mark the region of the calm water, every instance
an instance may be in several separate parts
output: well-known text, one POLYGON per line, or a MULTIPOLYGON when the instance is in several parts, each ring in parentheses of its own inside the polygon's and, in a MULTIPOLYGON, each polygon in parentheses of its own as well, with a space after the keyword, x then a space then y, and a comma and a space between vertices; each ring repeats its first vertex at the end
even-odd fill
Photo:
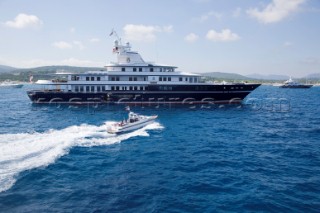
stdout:
POLYGON ((161 106, 155 107, 135 107, 134 111, 147 115, 159 114, 158 122, 131 133, 118 136, 110 136, 105 130, 113 121, 120 120, 126 115, 123 107, 95 106, 84 106, 76 108, 56 106, 40 106, 32 105, 25 94, 26 87, 19 89, 0 89, 0 212, 166 212, 241 212, 245 211, 280 212, 320 212, 320 87, 308 89, 282 89, 270 86, 262 86, 252 93, 243 105, 229 106, 212 106, 208 108, 188 106, 180 107, 161 106))

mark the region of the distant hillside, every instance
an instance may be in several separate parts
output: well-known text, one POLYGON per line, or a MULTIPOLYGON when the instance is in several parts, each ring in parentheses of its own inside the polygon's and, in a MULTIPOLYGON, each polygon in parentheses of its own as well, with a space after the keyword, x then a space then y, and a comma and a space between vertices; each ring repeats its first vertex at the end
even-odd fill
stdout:
POLYGON ((10 72, 17 69, 17 68, 12 67, 3 65, 0 65, 0 73, 3 73, 10 72))
POLYGON ((305 78, 309 79, 320 80, 320 73, 312 73, 314 74, 310 74, 305 77, 305 78))
MULTIPOLYGON (((30 75, 34 75, 34 80, 41 79, 50 79, 53 77, 49 75, 57 72, 76 73, 82 73, 88 71, 93 71, 106 70, 102 67, 86 67, 64 66, 46 66, 31 68, 16 68, 4 65, 0 65, 0 82, 7 79, 21 81, 28 81, 30 75)), ((208 80, 244 81, 257 81, 261 82, 278 81, 283 81, 289 79, 289 76, 281 75, 269 75, 253 74, 245 76, 239 74, 233 73, 213 72, 208 73, 198 73, 208 78, 208 80)), ((300 79, 307 79, 315 82, 320 80, 320 73, 314 73, 300 79)))
POLYGON ((95 67, 83 67, 63 66, 42 66, 44 67, 29 68, 23 69, 19 68, 19 69, 15 68, 11 69, 6 69, 6 71, 0 72, 0 81, 3 81, 9 79, 9 80, 20 81, 29 81, 29 77, 33 74, 33 80, 35 81, 41 79, 51 79, 54 77, 53 76, 49 74, 53 74, 57 72, 76 73, 82 73, 88 71, 93 71, 104 70, 104 68, 100 67, 99 68, 95 67))
POLYGON ((251 75, 246 75, 247 77, 255 79, 264 80, 285 80, 289 79, 289 76, 283 75, 270 75, 254 74, 249 74, 251 75))
POLYGON ((239 75, 241 74, 229 73, 215 72, 212 72, 208 73, 200 73, 201 75, 213 78, 219 79, 223 79, 238 80, 253 80, 250 78, 245 76, 239 75))

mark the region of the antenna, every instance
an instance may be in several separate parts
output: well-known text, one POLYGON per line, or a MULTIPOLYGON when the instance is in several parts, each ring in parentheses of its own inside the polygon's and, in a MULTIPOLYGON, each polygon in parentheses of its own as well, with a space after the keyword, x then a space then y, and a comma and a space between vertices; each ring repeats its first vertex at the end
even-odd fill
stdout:
POLYGON ((116 31, 115 31, 113 27, 109 35, 109 36, 113 36, 116 37, 116 38, 119 42, 121 45, 121 39, 118 35, 116 31))

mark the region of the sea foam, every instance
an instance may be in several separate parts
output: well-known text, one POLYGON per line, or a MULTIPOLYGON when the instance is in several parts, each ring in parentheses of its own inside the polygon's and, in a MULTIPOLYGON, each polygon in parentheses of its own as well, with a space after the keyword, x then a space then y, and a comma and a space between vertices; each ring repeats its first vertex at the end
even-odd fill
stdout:
POLYGON ((88 147, 114 144, 136 136, 150 136, 145 130, 164 128, 158 123, 152 123, 145 127, 129 133, 120 135, 113 135, 106 132, 107 128, 115 122, 106 122, 104 125, 98 126, 84 124, 79 126, 71 126, 61 130, 48 130, 47 132, 41 133, 36 132, 32 133, 6 134, 0 134, 0 192, 10 189, 15 183, 19 173, 28 170, 52 164, 60 157, 67 154, 72 147, 79 146, 88 147))

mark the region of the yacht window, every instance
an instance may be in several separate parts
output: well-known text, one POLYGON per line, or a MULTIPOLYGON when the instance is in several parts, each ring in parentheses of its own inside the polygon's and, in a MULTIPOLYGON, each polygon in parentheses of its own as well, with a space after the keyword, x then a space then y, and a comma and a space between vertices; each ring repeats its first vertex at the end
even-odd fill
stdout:
POLYGON ((159 77, 159 81, 162 81, 162 77, 159 77))
POLYGON ((167 81, 167 78, 165 77, 163 77, 163 81, 167 81))
POLYGON ((75 86, 75 92, 79 92, 79 86, 75 86))
POLYGON ((152 68, 150 68, 150 72, 153 72, 155 70, 152 68))
POLYGON ((196 78, 194 78, 194 82, 197 83, 198 79, 196 78))
POLYGON ((97 86, 97 92, 100 92, 101 91, 101 87, 99 86, 97 86))
POLYGON ((116 86, 116 90, 119 90, 119 86, 116 86))
POLYGON ((102 91, 105 91, 105 86, 102 86, 102 91))
POLYGON ((86 77, 86 81, 89 81, 91 79, 88 77, 86 77))
POLYGON ((137 77, 134 77, 134 81, 137 81, 137 77))
POLYGON ((94 81, 94 77, 91 77, 91 81, 94 81))
POLYGON ((193 78, 190 77, 189 80, 190 84, 191 83, 193 82, 193 78))
POLYGON ((171 81, 171 77, 168 77, 168 81, 171 81))
POLYGON ((129 77, 129 81, 132 81, 132 77, 129 77))
POLYGON ((80 92, 83 92, 84 91, 84 87, 82 86, 80 86, 80 92))
POLYGON ((114 86, 111 86, 111 90, 114 90, 114 86))
POLYGON ((86 92, 90 92, 90 87, 88 86, 86 86, 86 92))
POLYGON ((137 86, 134 86, 134 90, 137 90, 137 86))
POLYGON ((142 68, 139 68, 139 72, 142 72, 142 68))
POLYGON ((125 67, 121 68, 122 72, 125 72, 125 68, 123 68, 125 67))
POLYGON ((100 81, 101 77, 97 77, 97 81, 100 81))
POLYGON ((122 90, 126 90, 126 87, 124 86, 123 85, 122 90))
POLYGON ((94 92, 95 91, 94 86, 91 86, 91 92, 94 92))
POLYGON ((132 86, 131 87, 130 85, 129 90, 132 90, 132 86))
POLYGON ((140 86, 140 90, 143 90, 143 86, 140 86))
POLYGON ((115 81, 115 77, 111 77, 111 81, 115 81))
POLYGON ((179 81, 182 81, 182 77, 179 77, 179 81))
POLYGON ((116 81, 119 81, 121 79, 118 77, 116 77, 116 81))
POLYGON ((136 68, 133 68, 133 72, 136 72, 136 68))
POLYGON ((185 81, 188 81, 188 78, 186 76, 185 81))
POLYGON ((146 81, 146 77, 144 77, 144 81, 146 81))

